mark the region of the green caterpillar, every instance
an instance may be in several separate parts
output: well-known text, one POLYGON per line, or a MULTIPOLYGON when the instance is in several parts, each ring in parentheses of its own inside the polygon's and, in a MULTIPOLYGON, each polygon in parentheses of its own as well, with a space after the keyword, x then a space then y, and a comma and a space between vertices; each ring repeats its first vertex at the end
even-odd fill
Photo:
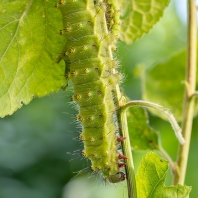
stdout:
POLYGON ((112 56, 112 51, 116 50, 115 44, 119 36, 119 26, 120 28, 118 2, 111 0, 94 0, 62 0, 55 6, 59 8, 62 14, 64 29, 60 31, 61 34, 66 36, 67 41, 61 57, 66 63, 66 76, 72 80, 74 87, 74 94, 72 98, 80 107, 79 113, 76 117, 77 120, 82 123, 82 132, 80 136, 84 143, 84 149, 82 152, 83 155, 91 160, 92 164, 91 169, 94 171, 99 171, 103 173, 104 178, 113 183, 121 181, 125 179, 125 174, 119 170, 125 163, 120 163, 120 159, 126 159, 126 157, 118 153, 118 138, 116 135, 117 128, 115 115, 116 109, 114 100, 113 91, 120 80, 120 75, 116 72, 117 62, 112 56))

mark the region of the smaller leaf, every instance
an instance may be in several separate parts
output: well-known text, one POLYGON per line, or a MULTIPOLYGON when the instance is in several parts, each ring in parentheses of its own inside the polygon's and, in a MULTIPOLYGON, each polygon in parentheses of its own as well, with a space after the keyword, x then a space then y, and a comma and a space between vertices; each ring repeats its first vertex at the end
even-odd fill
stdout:
POLYGON ((138 172, 136 176, 137 195, 137 197, 146 198, 162 198, 160 197, 167 198, 188 198, 191 190, 191 187, 179 185, 167 187, 164 185, 165 179, 166 173, 167 175, 168 166, 168 162, 158 156, 154 153, 153 152, 149 152, 143 159, 138 169, 138 172))
POLYGON ((133 149, 136 150, 144 150, 151 149, 151 150, 160 148, 159 147, 158 144, 158 136, 155 130, 151 128, 149 124, 148 115, 145 109, 141 108, 136 108, 136 107, 128 109, 127 114, 128 126, 130 138, 130 141, 133 149))

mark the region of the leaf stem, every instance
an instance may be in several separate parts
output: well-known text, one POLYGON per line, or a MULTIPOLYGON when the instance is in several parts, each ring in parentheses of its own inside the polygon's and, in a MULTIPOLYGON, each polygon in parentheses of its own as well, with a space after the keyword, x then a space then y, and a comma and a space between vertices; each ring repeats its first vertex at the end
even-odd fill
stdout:
POLYGON ((174 183, 175 185, 179 183, 179 184, 183 185, 185 181, 185 179, 187 164, 189 152, 191 134, 193 119, 194 109, 195 97, 192 97, 195 92, 196 84, 196 67, 197 35, 196 14, 196 8, 195 1, 193 0, 188 0, 188 33, 187 40, 188 38, 187 54, 187 58, 186 79, 186 83, 187 81, 188 85, 186 88, 184 100, 183 113, 182 127, 183 135, 186 141, 186 143, 185 144, 180 146, 178 154, 178 161, 179 173, 176 173, 174 177, 174 183))
POLYGON ((173 175, 174 175, 177 170, 177 168, 175 162, 174 163, 171 157, 170 157, 168 153, 164 150, 162 146, 160 144, 159 149, 159 150, 164 158, 167 160, 168 160, 169 164, 170 167, 173 175))
POLYGON ((168 119, 171 124, 172 127, 174 131, 176 136, 181 144, 184 144, 185 141, 182 135, 181 130, 181 129, 177 123, 177 122, 170 110, 162 106, 155 103, 141 100, 133 100, 135 101, 131 101, 125 104, 126 105, 121 108, 124 109, 124 110, 130 107, 135 106, 151 108, 155 109, 165 115, 168 119))

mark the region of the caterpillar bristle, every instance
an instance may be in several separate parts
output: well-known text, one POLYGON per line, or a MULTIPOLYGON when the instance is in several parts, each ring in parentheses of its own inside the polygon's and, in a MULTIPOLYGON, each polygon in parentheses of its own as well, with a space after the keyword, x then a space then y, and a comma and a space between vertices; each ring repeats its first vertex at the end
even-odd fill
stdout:
POLYGON ((78 140, 84 142, 84 149, 81 153, 82 156, 91 160, 92 166, 92 171, 102 173, 104 178, 106 178, 113 183, 123 180, 124 176, 119 170, 125 164, 118 161, 128 159, 117 151, 119 147, 118 143, 124 140, 122 137, 117 138, 117 132, 118 132, 116 120, 117 106, 115 102, 113 91, 117 85, 121 80, 120 74, 115 70, 119 65, 118 61, 113 57, 117 50, 116 43, 119 38, 120 16, 119 9, 117 5, 117 0, 113 1, 104 0, 105 2, 88 0, 61 0, 54 6, 59 8, 63 16, 63 28, 59 34, 66 36, 67 42, 60 57, 66 62, 66 66, 65 75, 68 80, 71 79, 74 87, 74 94, 70 98, 71 103, 76 103, 79 107, 79 114, 75 116, 75 122, 82 125, 82 132, 78 135, 78 140))

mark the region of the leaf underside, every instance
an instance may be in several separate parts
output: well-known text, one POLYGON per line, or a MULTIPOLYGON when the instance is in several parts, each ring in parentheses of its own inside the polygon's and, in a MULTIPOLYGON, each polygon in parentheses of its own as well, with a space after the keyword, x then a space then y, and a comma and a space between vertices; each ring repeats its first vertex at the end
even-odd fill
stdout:
POLYGON ((128 109, 127 114, 128 127, 129 131, 131 145, 133 150, 151 150, 155 149, 157 150, 159 149, 158 142, 158 138, 159 138, 155 130, 150 127, 149 122, 147 111, 143 108, 139 108, 136 107, 128 109))

